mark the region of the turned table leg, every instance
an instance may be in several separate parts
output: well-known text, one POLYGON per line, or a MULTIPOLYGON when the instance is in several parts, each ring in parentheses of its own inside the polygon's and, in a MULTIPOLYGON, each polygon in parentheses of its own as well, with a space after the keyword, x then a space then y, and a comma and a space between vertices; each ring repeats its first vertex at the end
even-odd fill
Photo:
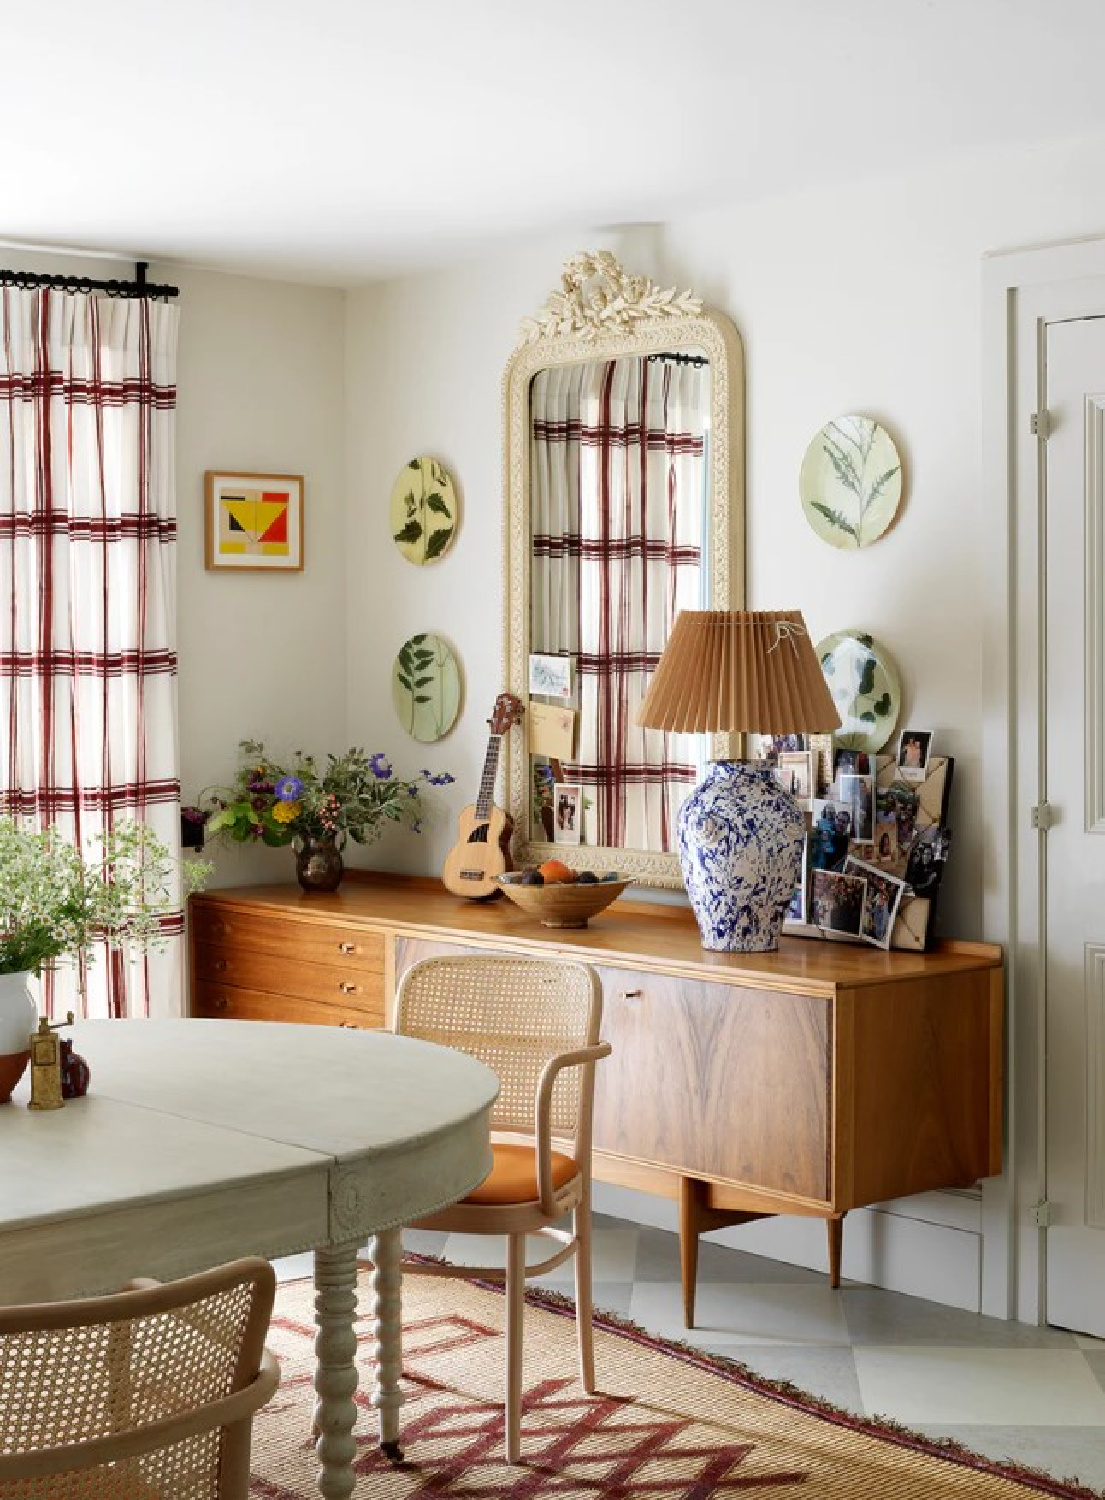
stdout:
POLYGON ((830 1217, 826 1220, 828 1247, 828 1261, 830 1286, 838 1289, 840 1285, 844 1213, 830 1217))
POLYGON ((398 1441, 398 1415, 403 1399, 400 1389, 402 1366, 401 1321, 401 1230, 393 1229, 376 1235, 369 1246, 373 1264, 375 1381, 371 1400, 379 1415, 380 1446, 385 1455, 394 1460, 403 1458, 398 1441))
POLYGON ((355 1479, 353 1465, 356 1449, 353 1433, 357 1410, 354 1398, 357 1386, 355 1318, 356 1306, 357 1244, 347 1244, 315 1250, 316 1357, 314 1427, 319 1468, 317 1487, 324 1500, 348 1500, 354 1489, 355 1479))

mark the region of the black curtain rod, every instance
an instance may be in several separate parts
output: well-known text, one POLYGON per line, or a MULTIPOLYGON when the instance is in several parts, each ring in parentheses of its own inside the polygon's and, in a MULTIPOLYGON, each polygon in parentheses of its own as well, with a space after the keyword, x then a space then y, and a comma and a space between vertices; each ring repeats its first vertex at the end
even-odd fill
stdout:
POLYGON ((655 353, 647 356, 649 362, 659 361, 699 367, 707 366, 709 362, 707 358, 702 356, 676 353, 655 353))
POLYGON ((33 273, 0 268, 0 287, 34 288, 43 286, 74 293, 104 292, 110 297, 129 299, 152 298, 173 298, 179 295, 179 288, 171 285, 146 282, 147 261, 138 261, 136 265, 136 276, 134 281, 110 280, 97 280, 84 277, 33 273))

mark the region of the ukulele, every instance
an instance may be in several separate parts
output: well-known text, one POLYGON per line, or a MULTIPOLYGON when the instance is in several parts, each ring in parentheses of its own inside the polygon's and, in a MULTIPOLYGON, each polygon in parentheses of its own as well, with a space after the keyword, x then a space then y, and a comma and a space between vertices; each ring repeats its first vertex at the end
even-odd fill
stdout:
POLYGON ((521 701, 510 693, 503 693, 496 699, 489 725, 491 730, 476 803, 465 808, 460 815, 457 842, 446 858, 441 877, 443 883, 453 894, 482 901, 502 894, 495 877, 510 869, 509 843, 513 828, 513 821, 506 812, 492 803, 502 737, 521 718, 524 711, 521 701))

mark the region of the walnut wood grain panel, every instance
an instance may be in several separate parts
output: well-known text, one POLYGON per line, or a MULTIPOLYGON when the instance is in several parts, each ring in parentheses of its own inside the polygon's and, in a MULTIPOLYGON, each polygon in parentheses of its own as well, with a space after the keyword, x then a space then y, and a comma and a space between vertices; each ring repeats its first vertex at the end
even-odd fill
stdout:
POLYGON ((992 992, 988 970, 841 994, 838 1004, 852 1008, 854 1029, 851 1096, 854 1125, 851 1199, 858 1205, 939 1188, 971 1185, 1000 1166, 1000 1130, 996 1142, 992 1087, 993 1047, 992 992))
POLYGON ((596 1148, 706 1178, 717 1178, 808 1199, 827 1200, 829 1193, 831 1047, 831 1009, 823 998, 685 981, 602 967, 604 1009, 603 1034, 614 1049, 597 1073, 594 1137, 596 1148))
POLYGON ((200 1017, 221 1019, 258 1020, 345 1026, 378 1030, 383 1024, 383 1009, 354 1009, 306 1000, 299 997, 242 989, 200 981, 194 988, 193 1014, 200 1017))
POLYGON ((226 945, 195 942, 193 949, 193 979, 198 982, 206 981, 228 986, 328 1003, 352 1009, 369 1009, 383 1013, 383 974, 345 965, 324 965, 291 960, 284 956, 226 945))
POLYGON ((288 962, 333 963, 377 973, 383 973, 385 940, 382 935, 360 926, 325 920, 296 919, 277 911, 239 909, 227 903, 193 899, 190 909, 193 939, 196 943, 224 945, 237 951, 258 951, 278 956, 288 962))

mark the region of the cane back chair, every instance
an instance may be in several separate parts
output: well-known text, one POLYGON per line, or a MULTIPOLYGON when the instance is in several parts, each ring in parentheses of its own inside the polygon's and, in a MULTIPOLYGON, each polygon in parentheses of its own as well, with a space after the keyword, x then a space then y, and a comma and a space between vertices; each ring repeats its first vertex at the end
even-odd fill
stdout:
POLYGON ((173 1283, 140 1283, 117 1294, 82 1300, 0 1308, 0 1497, 4 1500, 247 1500, 248 1486, 252 1413, 271 1398, 280 1379, 274 1356, 263 1347, 274 1299, 275 1275, 268 1262, 250 1257, 173 1283))
POLYGON ((506 1268, 460 1266, 404 1260, 404 1270, 418 1274, 474 1276, 505 1282, 507 1318, 505 1400, 506 1459, 516 1463, 520 1455, 524 1284, 527 1277, 545 1274, 574 1256, 577 1332, 581 1383, 588 1394, 595 1390, 592 1324, 591 1255, 591 1139, 595 1064, 612 1050, 599 1037, 603 1001, 597 973, 585 964, 533 958, 470 956, 430 958, 415 964, 403 977, 396 997, 395 1031, 458 1049, 478 1058, 499 1075, 500 1093, 492 1114, 493 1169, 484 1182, 460 1202, 422 1221, 416 1227, 507 1237, 506 1268), (559 1247, 537 1264, 526 1264, 526 1235, 552 1241, 559 1247), (556 1222, 571 1214, 570 1231, 556 1222))

